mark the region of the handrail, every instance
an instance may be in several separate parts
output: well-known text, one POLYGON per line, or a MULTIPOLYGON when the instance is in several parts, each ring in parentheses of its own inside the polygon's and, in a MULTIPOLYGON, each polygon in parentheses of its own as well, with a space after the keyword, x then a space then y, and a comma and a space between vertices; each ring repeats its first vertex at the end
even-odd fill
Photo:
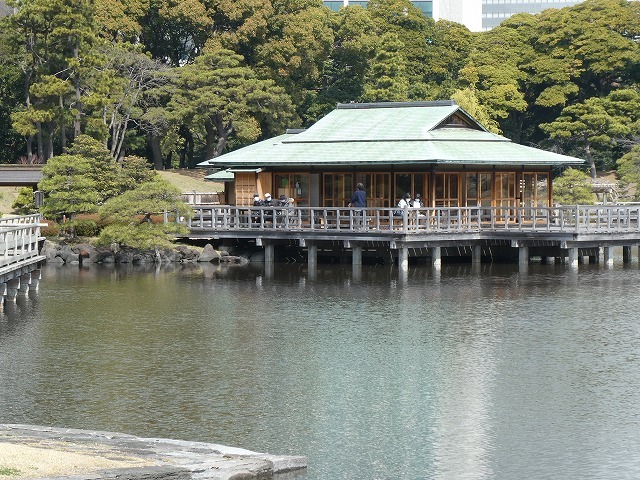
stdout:
POLYGON ((541 231, 559 233, 585 233, 640 232, 640 205, 626 206, 611 205, 536 207, 448 207, 406 208, 400 211, 396 208, 314 207, 241 207, 226 205, 195 205, 193 217, 185 222, 191 230, 277 230, 286 229, 294 231, 377 232, 413 234, 438 233, 463 233, 487 231, 541 231))
POLYGON ((27 215, 7 217, 0 217, 0 228, 1 228, 7 225, 14 225, 19 224, 17 225, 32 224, 39 223, 41 218, 41 214, 31 214, 27 215))
POLYGON ((40 238, 40 214, 36 214, 17 217, 4 218, 0 219, 0 274, 8 266, 19 268, 22 263, 27 262, 39 256, 38 245, 40 238))

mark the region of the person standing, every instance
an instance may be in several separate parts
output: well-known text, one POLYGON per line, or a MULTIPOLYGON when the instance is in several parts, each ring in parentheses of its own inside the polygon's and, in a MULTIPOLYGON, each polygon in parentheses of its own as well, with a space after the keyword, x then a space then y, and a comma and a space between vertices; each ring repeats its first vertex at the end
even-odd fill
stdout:
POLYGON ((358 183, 355 191, 354 192, 348 205, 350 207, 363 208, 367 206, 366 192, 364 190, 364 186, 362 183, 358 183))
POLYGON ((348 205, 350 207, 358 208, 354 211, 355 223, 356 228, 361 228, 363 225, 363 212, 362 208, 365 208, 367 205, 366 193, 364 189, 364 185, 362 183, 358 183, 350 201, 348 205))

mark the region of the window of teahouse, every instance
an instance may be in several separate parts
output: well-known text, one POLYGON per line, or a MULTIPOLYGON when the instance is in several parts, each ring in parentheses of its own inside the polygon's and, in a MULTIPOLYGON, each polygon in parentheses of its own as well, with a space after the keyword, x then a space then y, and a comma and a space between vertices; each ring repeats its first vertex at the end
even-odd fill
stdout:
POLYGON ((357 183, 363 183, 367 196, 367 205, 370 207, 388 208, 391 187, 390 182, 390 173, 358 173, 356 176, 356 184, 351 188, 355 189, 357 183))
POLYGON ((352 174, 348 173, 325 173, 323 176, 323 205, 329 207, 346 207, 352 197, 354 183, 352 174))
POLYGON ((355 176, 350 173, 325 173, 323 176, 323 202, 324 206, 333 207, 342 207, 347 206, 356 187, 357 183, 363 183, 367 196, 367 204, 371 207, 389 207, 389 200, 391 187, 389 173, 357 173, 355 176))
POLYGON ((429 190, 428 185, 429 173, 395 173, 394 192, 394 197, 396 204, 405 193, 410 192, 412 200, 417 194, 420 194, 423 202, 425 206, 429 206, 429 190))
POLYGON ((492 173, 487 173, 471 172, 466 174, 466 199, 465 197, 466 206, 471 207, 481 206, 484 207, 492 207, 492 173))
POLYGON ((521 190, 522 206, 527 207, 548 207, 549 182, 549 177, 548 173, 523 173, 521 177, 521 190))
POLYGON ((516 176, 515 172, 497 172, 495 175, 495 207, 505 207, 497 213, 498 217, 510 218, 515 212, 512 208, 518 205, 518 199, 516 196, 516 176))
POLYGON ((456 207, 460 206, 460 200, 459 196, 460 188, 460 174, 456 172, 454 173, 435 173, 435 197, 434 199, 436 207, 456 207))
POLYGON ((309 206, 309 174, 291 173, 279 173, 274 175, 274 184, 275 194, 274 198, 278 199, 282 194, 288 198, 293 198, 295 202, 295 206, 309 206))

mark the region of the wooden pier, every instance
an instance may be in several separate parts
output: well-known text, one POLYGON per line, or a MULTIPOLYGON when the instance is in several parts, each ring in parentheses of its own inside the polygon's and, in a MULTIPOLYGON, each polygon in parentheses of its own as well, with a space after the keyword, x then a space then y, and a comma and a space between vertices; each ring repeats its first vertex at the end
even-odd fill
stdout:
POLYGON ((31 289, 37 290, 41 276, 40 264, 46 258, 39 254, 40 228, 40 214, 6 218, 0 218, 0 310, 6 301, 15 301, 18 294, 26 294, 31 289))
POLYGON ((187 221, 191 238, 218 240, 243 239, 264 248, 266 262, 274 262, 276 247, 295 247, 306 251, 307 262, 315 266, 319 250, 337 250, 341 256, 350 251, 352 265, 361 265, 364 255, 392 258, 402 270, 408 267, 410 257, 429 258, 435 267, 441 267, 442 257, 469 257, 473 264, 503 258, 517 261, 523 267, 535 256, 545 263, 565 263, 576 267, 580 261, 599 262, 602 254, 607 265, 613 264, 612 247, 623 247, 625 263, 631 261, 631 247, 640 245, 640 205, 610 205, 531 208, 523 207, 408 208, 401 211, 387 208, 267 207, 239 207, 224 205, 195 205, 193 218, 187 221))

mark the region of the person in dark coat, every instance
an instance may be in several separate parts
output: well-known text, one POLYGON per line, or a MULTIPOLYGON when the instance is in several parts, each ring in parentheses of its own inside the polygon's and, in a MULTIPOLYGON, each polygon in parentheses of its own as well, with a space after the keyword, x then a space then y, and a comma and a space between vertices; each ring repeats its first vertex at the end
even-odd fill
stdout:
POLYGON ((358 183, 356 189, 353 194, 350 203, 347 205, 350 207, 358 207, 362 208, 367 206, 366 192, 364 190, 364 186, 362 183, 358 183))
POLYGON ((351 207, 360 208, 354 212, 355 222, 356 228, 361 228, 363 221, 362 217, 363 213, 361 209, 367 206, 366 192, 364 190, 364 186, 362 183, 358 183, 348 206, 351 207))
MULTIPOLYGON (((265 198, 263 204, 263 206, 268 207, 273 207, 278 203, 273 201, 271 196, 270 193, 265 193, 265 198)), ((265 221, 273 222, 274 216, 274 211, 275 210, 271 209, 270 210, 266 210, 264 213, 264 217, 265 221)))
MULTIPOLYGON (((258 193, 255 193, 253 197, 253 206, 255 207, 259 207, 263 206, 263 202, 260 198, 258 193)), ((252 212, 252 216, 251 216, 253 224, 260 223, 260 213, 257 209, 252 212)))

